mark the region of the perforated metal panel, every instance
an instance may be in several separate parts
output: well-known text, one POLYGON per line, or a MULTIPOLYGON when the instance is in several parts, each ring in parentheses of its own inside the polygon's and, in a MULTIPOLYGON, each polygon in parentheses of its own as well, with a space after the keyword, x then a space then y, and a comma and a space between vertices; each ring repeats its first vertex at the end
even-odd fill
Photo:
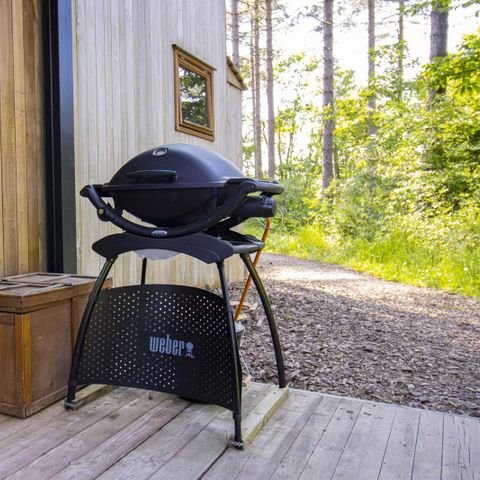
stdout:
POLYGON ((225 306, 222 298, 207 291, 191 287, 164 285, 138 285, 118 288, 102 291, 93 311, 81 356, 77 384, 96 383, 136 387, 172 393, 233 409, 232 367, 232 353, 225 306))

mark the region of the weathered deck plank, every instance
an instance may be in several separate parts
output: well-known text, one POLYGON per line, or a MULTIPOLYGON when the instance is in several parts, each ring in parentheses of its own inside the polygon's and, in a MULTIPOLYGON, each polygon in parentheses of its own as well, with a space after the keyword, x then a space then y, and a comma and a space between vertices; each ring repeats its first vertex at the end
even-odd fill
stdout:
POLYGON ((478 480, 480 476, 480 422, 475 419, 450 415, 444 415, 444 422, 443 452, 442 461, 442 480, 478 480))
POLYGON ((280 480, 287 478, 290 479, 296 479, 304 469, 331 420, 340 402, 340 397, 328 397, 324 396, 321 400, 305 427, 295 440, 273 475, 271 479, 280 480))
MULTIPOLYGON (((230 411, 214 406, 189 403, 174 396, 131 389, 120 388, 75 412, 65 412, 58 403, 24 420, 0 415, 0 479, 16 480, 71 479, 172 479, 221 479, 330 480, 334 479, 423 480, 480 480, 480 419, 447 414, 296 390, 291 390, 289 397, 263 428, 249 447, 244 452, 226 448, 226 442, 234 429, 230 411)), ((244 393, 244 417, 260 404, 271 387, 253 383, 244 393)))
MULTIPOLYGON (((182 480, 186 480, 200 478, 227 450, 232 451, 227 448, 227 443, 233 432, 233 425, 231 412, 224 411, 218 416, 190 442, 167 461, 150 478, 153 480, 178 478, 178 471, 182 472, 181 476, 182 480)), ((245 418, 261 400, 268 390, 262 390, 257 396, 256 400, 252 402, 253 396, 245 394, 242 414, 245 418)))
MULTIPOLYGON (((17 432, 22 432, 22 436, 26 435, 30 432, 38 429, 38 425, 47 422, 47 423, 53 418, 60 416, 69 415, 69 413, 64 411, 63 400, 52 405, 47 409, 38 412, 33 416, 28 417, 19 421, 17 417, 10 417, 0 414, 0 418, 2 422, 0 430, 0 445, 2 444, 1 440, 12 435, 17 432)), ((117 389, 113 396, 115 397, 127 389, 123 388, 121 389, 117 389)), ((132 395, 131 391, 128 395, 132 395)))
POLYGON ((427 411, 421 411, 420 418, 412 472, 412 480, 434 480, 441 478, 443 440, 443 424, 444 414, 427 411))
POLYGON ((101 401, 95 402, 86 406, 84 410, 73 412, 62 410, 56 416, 44 417, 38 423, 32 422, 26 429, 20 430, 0 441, 0 472, 3 477, 8 476, 48 452, 75 435, 116 411, 124 404, 136 398, 142 393, 138 390, 130 389, 125 389, 113 393, 101 401))
POLYGON ((221 414, 221 408, 210 405, 197 405, 191 406, 136 448, 129 453, 98 477, 102 480, 123 480, 130 479, 141 480, 149 478, 165 463, 190 442, 201 431, 209 425, 215 416, 221 414))
POLYGON ((305 467, 299 476, 301 480, 313 479, 318 480, 320 472, 323 478, 330 478, 334 473, 339 460, 355 424, 362 405, 361 401, 349 399, 342 399, 338 406, 332 419, 329 423, 322 437, 316 446, 305 467))
POLYGON ((401 407, 397 407, 392 429, 385 453, 378 480, 405 480, 411 478, 412 468, 416 444, 420 414, 420 411, 401 407))
MULTIPOLYGON (((150 478, 171 460, 175 463, 180 458, 185 456, 184 449, 206 429, 215 429, 214 421, 219 417, 224 416, 218 421, 225 431, 224 435, 220 435, 219 439, 222 444, 220 452, 214 452, 214 459, 225 450, 226 439, 232 428, 231 413, 215 406, 194 404, 151 437, 102 474, 98 479, 105 480, 133 479, 138 480, 150 478), (176 456, 177 460, 173 460, 176 456)), ((260 401, 268 390, 263 384, 253 384, 244 392, 243 411, 244 415, 248 414, 260 401)), ((200 438, 200 443, 205 442, 205 435, 200 438)), ((199 443, 198 439, 194 442, 199 443)), ((173 468, 170 466, 165 469, 173 468)))
POLYGON ((287 399, 281 409, 274 414, 268 425, 268 430, 263 430, 246 451, 240 452, 233 449, 228 450, 203 477, 206 480, 220 480, 225 478, 225 472, 229 472, 229 478, 263 479, 270 477, 274 472, 296 438, 300 433, 322 399, 301 393, 287 399))
POLYGON ((95 479, 108 468, 122 458, 173 419, 190 404, 171 395, 167 400, 151 410, 114 435, 94 449, 90 451, 72 463, 52 478, 57 480, 86 479, 95 479))
POLYGON ((356 480, 368 480, 377 477, 381 466, 386 447, 391 431, 396 409, 390 405, 365 402, 362 406, 356 422, 343 452, 340 458, 332 479, 337 480, 345 480, 351 478, 352 472, 356 472, 356 480))
POLYGON ((116 411, 62 443, 15 473, 8 480, 24 480, 28 479, 43 480, 48 480, 65 468, 71 463, 97 447, 134 421, 144 416, 167 400, 168 394, 144 391, 142 395, 121 407, 116 411))

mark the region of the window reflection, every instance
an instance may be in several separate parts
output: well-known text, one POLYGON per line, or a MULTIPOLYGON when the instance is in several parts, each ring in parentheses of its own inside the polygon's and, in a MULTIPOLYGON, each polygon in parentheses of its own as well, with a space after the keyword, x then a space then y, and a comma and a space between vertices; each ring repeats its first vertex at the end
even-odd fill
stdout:
POLYGON ((205 127, 209 127, 208 111, 207 106, 207 83, 206 78, 198 73, 191 70, 182 65, 179 65, 180 95, 182 118, 185 121, 205 127))

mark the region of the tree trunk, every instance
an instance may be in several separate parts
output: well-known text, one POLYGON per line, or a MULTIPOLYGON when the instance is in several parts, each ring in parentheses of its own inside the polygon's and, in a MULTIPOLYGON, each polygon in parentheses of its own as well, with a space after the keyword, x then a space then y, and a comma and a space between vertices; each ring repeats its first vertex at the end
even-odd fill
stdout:
MULTIPOLYGON (((433 3, 430 18, 431 23, 430 46, 430 62, 434 61, 435 58, 440 57, 445 57, 447 53, 448 17, 448 9, 442 6, 439 2, 433 3)), ((428 94, 428 103, 430 104, 437 95, 445 93, 443 88, 431 89, 428 94)))
POLYGON ((255 84, 255 58, 254 35, 254 21, 253 12, 252 10, 250 21, 250 40, 249 44, 250 54, 250 71, 251 83, 252 117, 251 115, 252 123, 253 141, 254 151, 255 175, 257 171, 257 158, 256 149, 257 141, 255 123, 256 118, 255 113, 257 109, 256 107, 255 84))
POLYGON ((326 189, 330 185, 333 175, 333 134, 335 125, 334 122, 334 95, 333 72, 333 0, 323 0, 324 13, 323 42, 324 69, 323 76, 323 101, 324 121, 322 143, 323 171, 322 174, 322 190, 326 189))
POLYGON ((268 133, 267 137, 268 149, 268 176, 271 180, 275 178, 275 123, 274 100, 273 56, 272 7, 272 0, 266 0, 266 50, 267 72, 267 87, 266 91, 267 95, 268 113, 268 133))
MULTIPOLYGON (((403 73, 404 67, 403 65, 405 49, 404 40, 404 16, 405 0, 399 0, 398 27, 398 71, 399 83, 401 84, 403 80, 403 73)), ((401 87, 398 89, 401 90, 401 87)))
POLYGON ((260 35, 260 0, 255 0, 254 7, 253 27, 254 45, 254 69, 253 82, 255 102, 253 116, 254 114, 254 132, 255 154, 255 172, 256 178, 262 178, 262 143, 261 120, 260 76, 260 49, 259 45, 260 35))
POLYGON ((240 62, 239 51, 239 0, 231 0, 231 6, 232 14, 231 12, 232 22, 232 62, 238 71, 240 62))
POLYGON ((374 92, 375 72, 375 0, 368 0, 368 86, 369 90, 368 105, 369 114, 368 127, 368 134, 372 135, 376 133, 376 129, 372 118, 376 105, 376 97, 374 92))

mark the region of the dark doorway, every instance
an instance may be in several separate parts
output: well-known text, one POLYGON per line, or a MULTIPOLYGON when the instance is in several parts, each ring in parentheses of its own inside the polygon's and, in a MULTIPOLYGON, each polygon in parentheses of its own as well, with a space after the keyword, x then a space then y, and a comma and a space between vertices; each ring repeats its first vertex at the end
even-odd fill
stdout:
POLYGON ((44 0, 42 4, 42 11, 44 79, 44 104, 46 187, 47 266, 48 271, 75 273, 76 267, 75 163, 74 148, 74 112, 72 34, 72 0, 44 0))

